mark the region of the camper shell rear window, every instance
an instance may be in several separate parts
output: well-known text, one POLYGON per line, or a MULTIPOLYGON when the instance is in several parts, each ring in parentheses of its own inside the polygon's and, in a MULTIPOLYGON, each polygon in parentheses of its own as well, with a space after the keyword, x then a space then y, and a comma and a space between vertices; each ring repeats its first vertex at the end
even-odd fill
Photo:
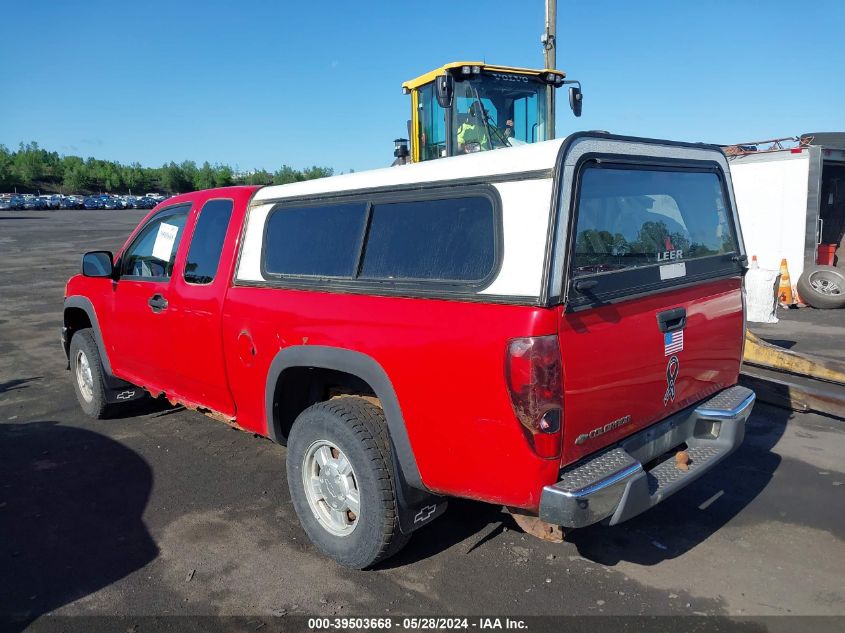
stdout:
POLYGON ((569 284, 570 305, 585 305, 691 281, 740 272, 742 268, 735 256, 738 251, 736 232, 722 176, 718 167, 671 167, 643 164, 617 164, 587 160, 579 172, 573 232, 570 243, 569 284))

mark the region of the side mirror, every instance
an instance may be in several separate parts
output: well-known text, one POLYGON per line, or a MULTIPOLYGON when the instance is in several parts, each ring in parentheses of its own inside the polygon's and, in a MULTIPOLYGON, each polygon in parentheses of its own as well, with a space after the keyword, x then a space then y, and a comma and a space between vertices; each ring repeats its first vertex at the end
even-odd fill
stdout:
POLYGON ((84 254, 82 260, 82 274, 87 277, 112 277, 113 273, 113 256, 111 252, 107 251, 93 251, 84 254))
POLYGON ((573 113, 576 117, 580 117, 582 112, 582 107, 583 95, 579 86, 569 86, 569 102, 573 113))
POLYGON ((435 90, 437 102, 442 108, 447 109, 451 107, 452 105, 454 93, 454 78, 449 73, 436 77, 435 84, 435 90))

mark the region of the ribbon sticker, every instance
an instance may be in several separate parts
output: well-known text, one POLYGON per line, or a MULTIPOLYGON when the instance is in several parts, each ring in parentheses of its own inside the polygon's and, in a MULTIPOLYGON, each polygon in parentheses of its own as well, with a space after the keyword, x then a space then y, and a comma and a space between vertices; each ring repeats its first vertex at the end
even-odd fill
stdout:
POLYGON ((674 402, 675 396, 675 383, 679 373, 679 358, 674 354, 670 359, 667 365, 666 371, 667 385, 667 389, 664 396, 664 406, 666 406, 670 400, 674 402))

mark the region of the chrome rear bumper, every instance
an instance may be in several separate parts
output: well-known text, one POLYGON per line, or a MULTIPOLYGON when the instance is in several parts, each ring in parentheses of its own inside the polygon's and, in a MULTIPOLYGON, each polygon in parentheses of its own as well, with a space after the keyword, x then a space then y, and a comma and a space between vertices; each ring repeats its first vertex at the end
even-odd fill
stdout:
POLYGON ((740 445, 744 439, 745 422, 749 416, 755 399, 755 392, 738 385, 724 390, 702 402, 625 439, 613 448, 568 467, 562 472, 560 481, 543 489, 539 512, 540 518, 550 523, 572 528, 582 527, 608 519, 611 526, 638 515, 684 487, 712 468, 740 445), (684 444, 691 461, 686 472, 677 468, 674 459, 667 459, 649 470, 642 466, 684 444))

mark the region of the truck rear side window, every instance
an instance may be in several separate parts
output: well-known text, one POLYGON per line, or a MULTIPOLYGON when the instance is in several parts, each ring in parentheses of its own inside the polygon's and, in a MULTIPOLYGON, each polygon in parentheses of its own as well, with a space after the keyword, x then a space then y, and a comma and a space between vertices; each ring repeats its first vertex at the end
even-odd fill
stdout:
POLYGON ((365 224, 367 206, 366 202, 355 202, 302 207, 284 207, 274 210, 268 218, 264 241, 263 265, 267 273, 279 275, 330 277, 354 277, 365 224))
POLYGON ((213 281, 218 269, 221 254, 233 207, 233 200, 209 200, 202 208, 194 230, 188 254, 185 265, 184 278, 186 282, 194 284, 208 284, 213 281))
POLYGON ((716 173, 711 171, 687 171, 596 167, 587 167, 582 174, 574 247, 572 276, 579 276, 693 259, 734 252, 736 248, 734 236, 727 213, 721 181, 716 173))
POLYGON ((360 274, 361 278, 377 280, 418 280, 476 282, 484 279, 491 271, 495 263, 495 236, 496 218, 491 200, 483 195, 459 198, 377 204, 373 208, 368 237, 360 274))

